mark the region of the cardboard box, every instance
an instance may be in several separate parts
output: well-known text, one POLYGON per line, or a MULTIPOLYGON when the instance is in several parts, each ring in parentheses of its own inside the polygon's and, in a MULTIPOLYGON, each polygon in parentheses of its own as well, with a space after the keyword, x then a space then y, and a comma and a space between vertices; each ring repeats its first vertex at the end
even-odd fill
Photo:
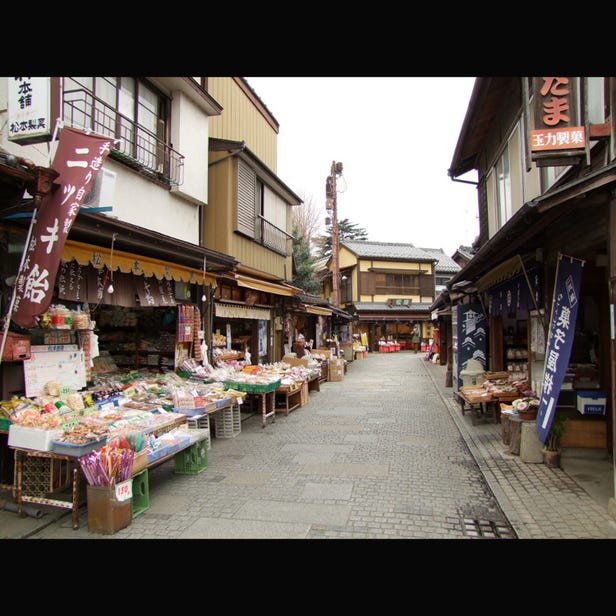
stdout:
POLYGON ((38 428, 32 428, 21 426, 17 424, 11 424, 9 428, 8 445, 15 448, 29 449, 41 451, 50 451, 52 447, 52 441, 61 438, 63 433, 63 429, 46 430, 38 428))
MULTIPOLYGON (((7 337, 2 356, 2 361, 18 361, 30 359, 31 344, 29 336, 15 333, 11 331, 7 332, 7 337)), ((5 332, 0 332, 0 341, 2 341, 5 332)))
POLYGON ((344 378, 344 359, 329 359, 329 372, 328 381, 342 381, 344 378))
POLYGON ((288 356, 284 356, 282 360, 283 362, 287 363, 292 366, 298 366, 307 367, 310 361, 310 357, 306 356, 301 358, 292 357, 288 356))
POLYGON ((93 533, 112 534, 130 525, 132 518, 132 478, 115 486, 95 486, 87 485, 87 500, 88 530, 93 533))
POLYGON ((607 398, 605 393, 599 391, 585 390, 577 390, 577 409, 581 414, 588 415, 605 415, 606 402, 607 398))

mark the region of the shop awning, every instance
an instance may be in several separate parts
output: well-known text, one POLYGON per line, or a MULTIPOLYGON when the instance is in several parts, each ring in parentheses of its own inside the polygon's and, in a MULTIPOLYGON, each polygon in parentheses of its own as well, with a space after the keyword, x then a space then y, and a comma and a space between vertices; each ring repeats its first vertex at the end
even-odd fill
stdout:
POLYGON ((329 309, 315 306, 305 305, 303 307, 307 313, 317 315, 328 316, 332 315, 333 311, 329 309))
POLYGON ((295 295, 294 291, 288 287, 268 281, 256 279, 242 274, 232 273, 227 273, 222 276, 235 280, 239 286, 250 288, 256 290, 283 296, 294 297, 295 295))
POLYGON ((269 309, 249 307, 239 305, 215 303, 214 308, 215 316, 225 318, 237 318, 263 320, 270 320, 271 316, 271 312, 269 309))
POLYGON ((480 278, 476 283, 476 287, 479 291, 483 291, 495 285, 508 279, 521 272, 523 268, 523 264, 519 255, 515 255, 492 269, 480 278))
MULTIPOLYGON (((204 281, 203 271, 190 267, 122 251, 116 250, 111 253, 112 249, 79 242, 72 240, 67 240, 64 247, 61 258, 63 262, 69 262, 73 259, 82 265, 90 265, 97 269, 105 267, 111 270, 149 277, 153 276, 160 280, 165 279, 200 284, 204 281)), ((205 283, 215 287, 217 279, 214 275, 206 272, 205 277, 205 283)))

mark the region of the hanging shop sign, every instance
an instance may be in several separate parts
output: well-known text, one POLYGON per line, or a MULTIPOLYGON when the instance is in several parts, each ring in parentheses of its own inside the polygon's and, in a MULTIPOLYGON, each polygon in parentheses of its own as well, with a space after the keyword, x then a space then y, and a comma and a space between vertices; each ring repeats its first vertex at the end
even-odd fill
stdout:
POLYGON ((55 280, 65 242, 83 201, 112 147, 112 141, 108 138, 65 127, 60 130, 59 142, 51 167, 58 173, 53 191, 44 197, 38 210, 33 213, 30 239, 25 247, 21 265, 16 281, 13 308, 11 319, 20 326, 27 328, 36 325, 36 318, 47 310, 52 298, 55 280))
POLYGON ((536 421, 537 433, 541 442, 545 443, 551 426, 561 388, 569 363, 575 332, 575 328, 579 305, 579 298, 582 270, 584 262, 564 255, 559 255, 554 292, 550 326, 546 351, 544 375, 539 409, 536 421))
POLYGON ((52 102, 52 79, 48 77, 12 77, 7 80, 8 85, 7 92, 8 98, 7 103, 8 111, 8 140, 18 143, 27 144, 47 142, 51 139, 53 127, 52 102))
POLYGON ((532 159, 539 166, 548 166, 572 164, 571 158, 583 156, 586 152, 586 131, 581 119, 578 90, 578 78, 566 77, 535 77, 533 99, 533 128, 530 132, 530 146, 532 159))
POLYGON ((174 281, 165 279, 128 274, 119 271, 113 273, 113 293, 109 293, 109 284, 112 272, 105 267, 98 269, 88 265, 83 265, 72 259, 67 263, 61 263, 59 268, 56 282, 57 286, 57 295, 59 299, 81 303, 102 304, 129 307, 163 307, 176 305, 174 281), (139 297, 139 303, 135 300, 139 297))

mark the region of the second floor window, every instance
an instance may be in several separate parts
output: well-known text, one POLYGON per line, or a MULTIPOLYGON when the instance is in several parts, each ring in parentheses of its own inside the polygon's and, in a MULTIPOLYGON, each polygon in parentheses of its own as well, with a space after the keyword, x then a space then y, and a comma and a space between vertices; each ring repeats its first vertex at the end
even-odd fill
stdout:
POLYGON ((238 158, 237 193, 238 197, 236 231, 269 249, 283 256, 287 256, 291 248, 291 236, 285 232, 287 212, 287 204, 259 179, 255 171, 246 163, 238 158))
POLYGON ((119 140, 112 151, 126 161, 155 174, 161 179, 179 185, 182 181, 183 157, 173 150, 168 142, 167 128, 169 117, 169 100, 144 80, 132 77, 73 77, 63 79, 63 120, 76 128, 89 129, 119 140))
POLYGON ((376 274, 376 294, 383 294, 410 295, 420 295, 420 277, 416 275, 404 274, 382 274, 376 274))
POLYGON ((498 225, 500 227, 506 223, 512 215, 511 176, 509 153, 509 147, 507 145, 496 165, 496 198, 498 225))

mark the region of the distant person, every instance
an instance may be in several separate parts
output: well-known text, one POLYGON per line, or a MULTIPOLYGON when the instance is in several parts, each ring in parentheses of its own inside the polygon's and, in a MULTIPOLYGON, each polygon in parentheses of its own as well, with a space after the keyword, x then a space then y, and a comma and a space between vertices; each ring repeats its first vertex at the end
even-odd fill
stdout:
POLYGON ((297 338, 293 345, 292 350, 296 355, 297 358, 301 358, 310 353, 305 349, 306 343, 305 338, 301 333, 297 338))
POLYGON ((419 350, 419 329, 418 325, 415 325, 412 332, 412 339, 411 337, 412 344, 415 354, 417 354, 419 350))

